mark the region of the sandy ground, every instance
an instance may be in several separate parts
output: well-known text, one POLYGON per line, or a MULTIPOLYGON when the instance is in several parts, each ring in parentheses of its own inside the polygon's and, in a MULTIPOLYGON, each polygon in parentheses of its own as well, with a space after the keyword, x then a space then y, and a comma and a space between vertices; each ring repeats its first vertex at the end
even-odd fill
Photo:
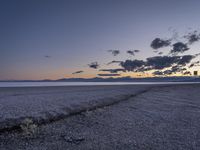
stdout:
MULTIPOLYGON (((171 85, 158 87, 146 86, 137 87, 133 86, 122 86, 109 87, 109 85, 105 91, 105 87, 96 87, 103 91, 112 93, 118 91, 122 91, 111 100, 110 97, 102 92, 102 95, 106 95, 104 101, 107 97, 110 105, 101 105, 89 111, 81 111, 72 115, 64 117, 46 124, 39 125, 30 135, 20 130, 12 130, 0 133, 0 150, 30 149, 45 150, 50 149, 54 150, 79 149, 103 149, 142 149, 153 150, 157 149, 161 150, 165 149, 196 150, 200 149, 200 84, 196 84, 194 85, 171 85), (134 94, 128 93, 128 91, 136 93, 134 94), (123 97, 128 94, 130 96, 123 97), (118 95, 125 95, 121 97, 118 95)), ((29 89, 26 96, 28 96, 36 92, 37 94, 37 90, 29 89)), ((69 89, 68 90, 77 92, 89 89, 80 87, 78 91, 69 89)), ((1 93, 9 95, 9 91, 1 93)), ((53 89, 52 88, 48 94, 53 93, 53 89)), ((20 90, 19 90, 13 89, 18 94, 20 90)), ((64 94, 67 90, 62 88, 64 94)), ((95 88, 89 90, 94 90, 98 93, 95 88)), ((102 101, 103 99, 99 99, 96 101, 102 101)), ((56 90, 59 93, 61 89, 56 90)), ((40 93, 44 94, 46 90, 40 93)), ((87 105, 92 107, 95 105, 87 105)), ((21 91, 23 94, 24 89, 21 91)))

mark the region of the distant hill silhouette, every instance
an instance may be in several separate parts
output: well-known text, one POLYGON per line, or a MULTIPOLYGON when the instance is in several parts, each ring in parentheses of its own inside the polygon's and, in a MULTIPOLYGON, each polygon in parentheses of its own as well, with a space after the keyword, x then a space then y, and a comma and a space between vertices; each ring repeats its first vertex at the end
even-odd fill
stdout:
POLYGON ((192 77, 194 76, 186 77, 177 77, 173 76, 175 77, 157 77, 139 78, 123 77, 115 78, 111 78, 113 77, 107 78, 102 78, 98 77, 92 78, 65 78, 54 80, 44 79, 46 80, 6 80, 0 81, 1 82, 200 82, 200 77, 192 77))

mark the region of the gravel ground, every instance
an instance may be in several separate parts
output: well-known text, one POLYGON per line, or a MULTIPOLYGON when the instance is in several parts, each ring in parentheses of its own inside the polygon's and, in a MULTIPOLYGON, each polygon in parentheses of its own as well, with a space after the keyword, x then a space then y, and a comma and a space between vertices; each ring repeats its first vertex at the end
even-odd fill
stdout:
POLYGON ((0 134, 0 150, 14 150, 18 149, 23 150, 52 150, 81 149, 85 150, 90 149, 100 149, 104 150, 115 149, 135 149, 154 150, 158 149, 161 150, 165 149, 174 150, 196 150, 200 149, 200 87, 199 83, 194 85, 175 85, 158 87, 154 87, 143 93, 133 96, 128 99, 119 102, 105 107, 101 107, 93 110, 80 113, 48 124, 42 125, 36 128, 29 134, 18 131, 11 131, 0 134))

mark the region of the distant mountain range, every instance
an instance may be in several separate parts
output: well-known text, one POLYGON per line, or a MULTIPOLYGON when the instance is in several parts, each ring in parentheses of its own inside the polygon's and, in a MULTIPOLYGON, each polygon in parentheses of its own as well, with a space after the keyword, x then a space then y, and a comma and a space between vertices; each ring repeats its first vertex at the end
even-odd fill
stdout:
POLYGON ((173 76, 175 77, 156 77, 138 78, 125 77, 115 78, 101 78, 97 77, 93 78, 66 78, 55 80, 51 80, 47 79, 43 80, 4 80, 0 81, 1 82, 200 82, 200 77, 177 77, 173 76))

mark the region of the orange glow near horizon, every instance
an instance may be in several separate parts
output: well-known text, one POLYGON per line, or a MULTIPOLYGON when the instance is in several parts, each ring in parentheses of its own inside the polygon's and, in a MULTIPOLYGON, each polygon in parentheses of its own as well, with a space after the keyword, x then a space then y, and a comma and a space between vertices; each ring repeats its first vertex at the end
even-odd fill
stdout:
MULTIPOLYGON (((43 73, 39 72, 39 73, 31 71, 29 73, 27 70, 26 74, 20 73, 17 73, 15 77, 9 77, 2 80, 42 80, 46 79, 55 80, 65 78, 93 78, 97 77, 106 78, 110 78, 108 77, 104 77, 96 75, 98 74, 97 70, 86 69, 85 72, 84 72, 80 74, 73 74, 71 73, 75 71, 74 70, 70 71, 67 71, 70 73, 63 72, 63 69, 60 69, 56 71, 49 71, 45 73, 43 73), (23 76, 21 75, 23 74, 23 76)), ((160 77, 158 76, 151 75, 153 71, 149 71, 151 72, 142 73, 128 72, 124 72, 120 73, 119 72, 120 76, 115 76, 112 78, 127 77, 138 78, 155 77, 160 77)), ((196 71, 200 70, 199 68, 199 67, 197 67, 193 69, 190 69, 191 74, 193 75, 193 71, 198 70, 196 71)), ((181 73, 177 73, 177 74, 168 75, 171 76, 189 76, 187 75, 182 75, 181 73)), ((165 76, 159 76, 162 77, 167 77, 165 76)), ((200 75, 200 71, 198 72, 200 75)))

